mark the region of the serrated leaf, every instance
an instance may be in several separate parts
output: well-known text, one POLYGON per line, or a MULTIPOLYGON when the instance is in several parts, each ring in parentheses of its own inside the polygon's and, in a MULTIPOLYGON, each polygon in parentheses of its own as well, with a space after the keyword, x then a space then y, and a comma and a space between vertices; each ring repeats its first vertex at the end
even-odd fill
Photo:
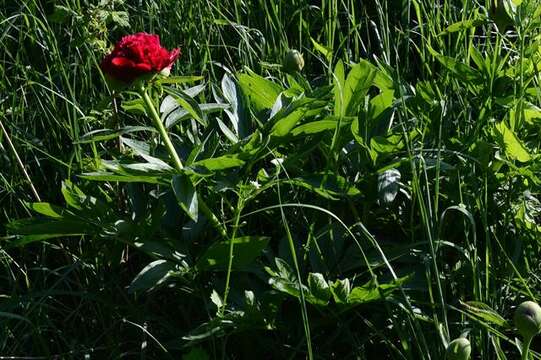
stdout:
POLYGON ((309 273, 308 278, 308 286, 309 292, 313 298, 313 303, 320 305, 327 305, 332 294, 329 286, 327 282, 324 278, 322 274, 318 273, 309 273))
POLYGON ((341 280, 336 280, 330 287, 331 292, 333 296, 334 300, 337 304, 346 304, 351 291, 351 287, 350 282, 348 278, 341 280))

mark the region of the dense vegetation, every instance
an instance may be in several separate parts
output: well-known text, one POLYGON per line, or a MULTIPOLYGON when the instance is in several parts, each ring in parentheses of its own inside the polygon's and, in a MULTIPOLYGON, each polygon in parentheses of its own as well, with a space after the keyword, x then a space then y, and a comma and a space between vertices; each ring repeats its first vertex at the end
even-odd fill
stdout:
MULTIPOLYGON (((519 359, 522 338, 513 325, 513 314, 519 302, 541 300, 541 186, 541 4, 535 0, 339 0, 193 0, 0 0, 0 340, 0 356, 44 358, 313 359, 443 359, 449 342, 461 336, 470 340, 473 359, 519 359), (169 77, 154 77, 144 92, 111 88, 100 69, 100 61, 121 36, 141 31, 159 34, 166 48, 181 47, 182 55, 169 77), (152 120, 155 106, 181 161, 176 163, 152 120), (305 59, 301 62, 282 64, 289 49, 298 49, 305 59)), ((541 345, 534 337, 530 356, 540 358, 541 345)))

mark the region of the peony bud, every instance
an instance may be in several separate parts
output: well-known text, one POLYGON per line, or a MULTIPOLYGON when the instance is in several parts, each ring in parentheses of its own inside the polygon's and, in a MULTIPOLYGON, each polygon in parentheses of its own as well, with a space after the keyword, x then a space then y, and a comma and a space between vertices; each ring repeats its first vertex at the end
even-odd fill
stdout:
POLYGON ((530 338, 538 334, 541 330, 541 307, 537 303, 530 301, 525 301, 518 306, 515 312, 514 317, 514 322, 519 332, 525 339, 530 338))
POLYGON ((160 71, 160 74, 165 77, 168 77, 170 75, 171 71, 171 67, 166 67, 160 71))
POLYGON ((297 50, 289 50, 286 55, 283 62, 283 67, 286 72, 291 73, 297 72, 302 70, 304 66, 304 62, 303 55, 297 50))
POLYGON ((447 348, 446 353, 446 360, 467 360, 470 358, 471 350, 471 345, 468 339, 460 337, 452 341, 451 341, 447 348))

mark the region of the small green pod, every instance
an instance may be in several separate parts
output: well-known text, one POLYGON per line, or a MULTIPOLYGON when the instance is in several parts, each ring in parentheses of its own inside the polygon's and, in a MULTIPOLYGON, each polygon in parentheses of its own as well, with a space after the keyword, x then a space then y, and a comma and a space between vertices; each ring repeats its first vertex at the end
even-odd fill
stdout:
POLYGON ((289 50, 286 55, 283 62, 283 68, 286 72, 291 73, 299 72, 303 69, 305 62, 304 64, 304 59, 302 54, 297 50, 289 50))
POLYGON ((460 337, 450 342, 447 348, 446 353, 446 360, 466 360, 470 359, 471 349, 471 345, 468 339, 460 337))
POLYGON ((530 338, 538 334, 541 330, 541 307, 536 303, 532 301, 525 301, 519 305, 515 311, 514 318, 514 322, 516 327, 521 335, 525 338, 530 338))

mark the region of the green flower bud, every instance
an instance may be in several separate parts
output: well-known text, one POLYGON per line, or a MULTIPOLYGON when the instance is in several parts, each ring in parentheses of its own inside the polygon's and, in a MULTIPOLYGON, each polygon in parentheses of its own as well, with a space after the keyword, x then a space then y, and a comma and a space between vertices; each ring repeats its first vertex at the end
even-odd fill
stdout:
POLYGON ((451 341, 447 348, 446 353, 446 360, 467 360, 470 358, 471 350, 471 345, 468 339, 460 337, 452 341, 451 341))
POLYGON ((283 67, 286 72, 291 73, 297 72, 302 70, 304 66, 304 62, 303 55, 297 50, 289 50, 286 55, 283 62, 283 67))
POLYGON ((517 328, 519 333, 525 338, 530 338, 538 334, 541 330, 541 307, 537 303, 530 301, 525 301, 518 306, 515 312, 514 317, 514 323, 517 328))

